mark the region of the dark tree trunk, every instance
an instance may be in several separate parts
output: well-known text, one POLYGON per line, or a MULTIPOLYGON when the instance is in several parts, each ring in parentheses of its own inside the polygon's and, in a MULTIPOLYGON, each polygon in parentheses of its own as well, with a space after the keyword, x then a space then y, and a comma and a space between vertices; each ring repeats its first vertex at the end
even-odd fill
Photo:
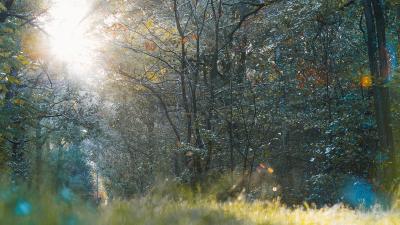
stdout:
POLYGON ((366 19, 367 33, 367 43, 369 59, 369 64, 372 75, 374 79, 374 85, 373 89, 374 95, 374 100, 379 142, 379 152, 376 163, 377 163, 377 169, 376 174, 378 181, 378 183, 383 184, 386 190, 390 189, 393 182, 396 163, 391 122, 390 100, 389 89, 386 85, 389 69, 388 59, 386 47, 385 20, 384 16, 383 1, 375 0, 364 0, 364 10, 366 19))
POLYGON ((35 171, 34 177, 36 177, 36 179, 34 181, 34 185, 37 191, 38 190, 40 189, 40 185, 42 181, 42 179, 41 179, 43 175, 42 173, 43 155, 43 141, 40 122, 40 119, 38 119, 36 126, 36 137, 35 135, 36 153, 35 171))
MULTIPOLYGON (((207 122, 207 129, 212 133, 212 126, 211 122, 214 116, 215 105, 216 101, 215 96, 215 85, 217 81, 216 79, 218 74, 219 45, 220 39, 219 30, 220 22, 220 18, 222 14, 222 1, 217 1, 211 0, 211 7, 213 12, 214 24, 214 31, 215 35, 214 40, 214 47, 212 56, 209 87, 210 91, 210 99, 207 122)), ((210 169, 211 163, 213 157, 214 147, 213 140, 209 140, 205 165, 205 171, 208 171, 210 169)))

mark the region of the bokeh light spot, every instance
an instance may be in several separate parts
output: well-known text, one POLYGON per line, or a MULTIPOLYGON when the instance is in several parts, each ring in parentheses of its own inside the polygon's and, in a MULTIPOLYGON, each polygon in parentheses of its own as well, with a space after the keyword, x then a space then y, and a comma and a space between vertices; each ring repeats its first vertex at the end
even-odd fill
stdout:
POLYGON ((369 75, 363 75, 361 78, 360 83, 363 88, 368 88, 372 86, 373 80, 372 82, 372 77, 369 75))
POLYGON ((32 207, 30 203, 24 200, 21 200, 17 202, 15 209, 15 214, 18 216, 26 216, 30 214, 32 210, 32 207))
POLYGON ((376 204, 377 198, 375 193, 373 190, 372 185, 365 180, 363 179, 356 178, 352 178, 347 181, 344 187, 343 192, 343 199, 349 204, 354 207, 359 207, 361 206, 366 208, 370 208, 374 205, 376 204))
POLYGON ((65 201, 71 201, 73 199, 73 195, 72 191, 68 188, 64 187, 61 191, 60 194, 61 198, 65 201))

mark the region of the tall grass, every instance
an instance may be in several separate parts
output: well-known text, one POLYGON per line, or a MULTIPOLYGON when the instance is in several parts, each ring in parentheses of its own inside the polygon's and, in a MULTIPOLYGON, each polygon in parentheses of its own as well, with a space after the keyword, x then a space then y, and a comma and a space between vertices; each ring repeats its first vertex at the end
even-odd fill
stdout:
POLYGON ((171 186, 155 190, 146 196, 130 200, 115 200, 104 206, 95 207, 94 204, 81 201, 67 189, 62 190, 58 192, 44 191, 36 193, 23 188, 0 189, 0 225, 7 225, 165 225, 207 225, 211 224, 220 225, 252 224, 267 225, 302 224, 369 225, 386 224, 400 224, 400 209, 396 207, 389 210, 383 210, 378 207, 371 210, 353 210, 340 205, 318 209, 312 208, 307 206, 292 208, 287 207, 277 201, 261 201, 247 202, 243 200, 222 203, 216 201, 213 195, 195 195, 188 189, 177 186, 171 186))

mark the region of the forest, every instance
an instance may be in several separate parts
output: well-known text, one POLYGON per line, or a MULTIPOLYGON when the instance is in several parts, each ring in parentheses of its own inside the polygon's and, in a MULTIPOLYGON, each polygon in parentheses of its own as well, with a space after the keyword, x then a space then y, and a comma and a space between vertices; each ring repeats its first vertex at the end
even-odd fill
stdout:
POLYGON ((275 225, 320 224, 351 225, 400 224, 400 61, 400 0, 0 0, 0 225, 275 225))

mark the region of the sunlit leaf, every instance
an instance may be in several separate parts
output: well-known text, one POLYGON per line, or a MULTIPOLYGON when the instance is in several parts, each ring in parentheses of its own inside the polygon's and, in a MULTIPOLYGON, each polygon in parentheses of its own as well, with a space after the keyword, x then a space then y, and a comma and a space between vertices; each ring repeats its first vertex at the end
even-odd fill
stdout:
POLYGON ((146 71, 146 75, 147 79, 153 82, 155 82, 159 81, 159 77, 156 75, 158 74, 152 71, 148 71, 147 73, 146 71))
POLYGON ((155 51, 157 47, 157 46, 154 42, 148 41, 147 40, 144 44, 144 48, 148 51, 155 51))
POLYGON ((7 76, 7 81, 12 84, 17 84, 17 85, 21 83, 21 81, 15 77, 13 76, 7 76))
POLYGON ((30 63, 30 61, 23 55, 21 54, 17 56, 17 60, 23 65, 29 65, 30 63))
POLYGON ((7 11, 7 9, 4 5, 4 4, 0 2, 0 12, 2 12, 7 11))
POLYGON ((198 40, 198 35, 196 34, 192 34, 191 36, 192 40, 198 40))
POLYGON ((44 52, 42 50, 40 46, 40 39, 38 35, 39 34, 35 34, 29 33, 31 34, 27 34, 22 37, 22 49, 26 56, 34 60, 36 60, 42 58, 44 52))
POLYGON ((9 74, 11 71, 11 66, 7 64, 3 64, 2 69, 3 72, 7 74, 9 74))
POLYGON ((147 20, 145 26, 146 24, 146 27, 150 29, 154 27, 154 21, 152 19, 148 19, 150 20, 147 20))
POLYGON ((182 38, 181 39, 181 44, 186 44, 189 40, 189 38, 188 37, 184 37, 182 38))
POLYGON ((167 69, 166 68, 162 68, 160 71, 161 76, 162 75, 165 75, 167 73, 167 69))

